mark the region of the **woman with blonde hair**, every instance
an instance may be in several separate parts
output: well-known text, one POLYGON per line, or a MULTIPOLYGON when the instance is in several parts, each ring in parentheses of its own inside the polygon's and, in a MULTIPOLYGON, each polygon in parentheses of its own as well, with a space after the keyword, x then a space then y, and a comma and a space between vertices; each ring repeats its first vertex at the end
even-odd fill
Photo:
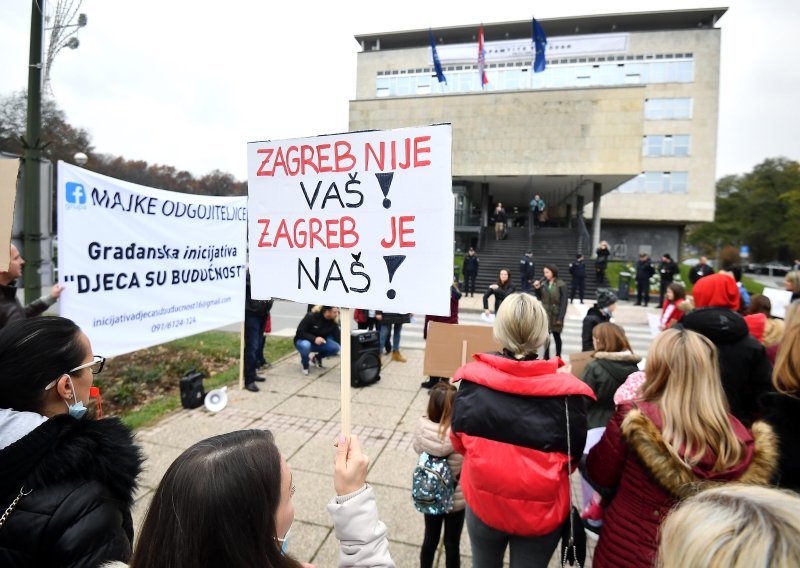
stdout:
POLYGON ((753 423, 752 434, 729 412, 720 378, 715 347, 707 338, 685 329, 670 329, 657 336, 647 354, 646 379, 636 400, 619 406, 600 441, 589 453, 586 463, 586 473, 596 487, 616 490, 616 494, 604 517, 603 528, 594 557, 594 568, 652 566, 657 548, 657 536, 661 520, 677 502, 708 486, 734 480, 754 484, 767 484, 771 478, 777 456, 777 445, 770 427, 762 422, 753 423))
POLYGON ((570 506, 569 475, 581 457, 586 437, 586 403, 593 395, 590 388, 573 375, 559 372, 560 359, 538 360, 537 351, 548 338, 548 315, 540 302, 529 294, 511 294, 501 305, 494 324, 494 337, 503 348, 501 353, 474 355, 474 361, 460 368, 452 380, 461 384, 452 409, 451 438, 454 449, 464 456, 460 484, 466 504, 466 523, 472 547, 473 567, 502 568, 505 549, 510 547, 510 568, 547 565, 567 523, 570 506))
POLYGON ((780 456, 774 481, 780 486, 800 492, 800 431, 800 319, 798 315, 800 304, 796 302, 791 305, 791 312, 787 309, 787 328, 777 356, 772 379, 776 392, 764 394, 761 401, 763 419, 772 426, 779 439, 780 447, 780 456))
POLYGON ((800 497, 792 493, 775 489, 735 484, 731 484, 701 492, 686 500, 669 515, 663 524, 656 568, 753 568, 757 567, 794 568, 800 565, 800 497))
POLYGON ((785 278, 784 282, 784 286, 786 290, 792 292, 791 301, 793 302, 798 299, 800 299, 800 271, 795 270, 788 273, 785 278))

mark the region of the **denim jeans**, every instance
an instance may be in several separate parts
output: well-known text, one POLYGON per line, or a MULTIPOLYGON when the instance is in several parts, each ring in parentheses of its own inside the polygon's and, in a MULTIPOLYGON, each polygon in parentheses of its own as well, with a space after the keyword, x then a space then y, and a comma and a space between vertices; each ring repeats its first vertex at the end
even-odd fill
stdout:
POLYGON ((261 357, 259 350, 263 348, 262 340, 266 323, 267 316, 245 311, 244 340, 245 344, 244 353, 244 378, 245 384, 249 384, 255 381, 258 362, 261 357))
POLYGON ((332 336, 328 336, 325 343, 318 345, 308 340, 302 339, 297 340, 295 345, 301 357, 301 361, 303 368, 307 368, 309 364, 309 356, 312 352, 317 353, 319 358, 323 358, 329 356, 337 354, 340 350, 340 345, 334 340, 332 336))
POLYGON ((524 537, 503 532, 484 524, 467 506, 466 515, 466 523, 473 555, 473 568, 502 568, 504 555, 506 547, 510 546, 510 568, 546 568, 558 544, 562 531, 560 526, 554 531, 548 535, 524 537))
POLYGON ((392 351, 399 351, 401 335, 402 323, 396 323, 394 324, 382 324, 380 332, 380 345, 383 347, 386 343, 390 332, 393 327, 392 338, 392 351))

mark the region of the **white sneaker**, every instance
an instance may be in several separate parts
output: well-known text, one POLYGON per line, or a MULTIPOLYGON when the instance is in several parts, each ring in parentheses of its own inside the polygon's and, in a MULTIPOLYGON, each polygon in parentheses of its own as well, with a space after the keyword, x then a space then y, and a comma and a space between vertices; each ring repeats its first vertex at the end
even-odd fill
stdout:
POLYGON ((305 376, 309 375, 309 369, 306 367, 302 367, 301 370, 303 375, 305 376))

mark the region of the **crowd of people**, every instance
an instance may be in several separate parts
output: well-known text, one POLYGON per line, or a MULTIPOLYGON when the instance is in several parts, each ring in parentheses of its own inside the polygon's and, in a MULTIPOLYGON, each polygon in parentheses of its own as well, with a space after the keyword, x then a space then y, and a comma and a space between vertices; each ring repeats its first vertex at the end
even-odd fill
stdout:
MULTIPOLYGON (((478 354, 449 380, 432 382, 426 412, 418 420, 412 446, 441 472, 442 482, 431 485, 437 505, 424 507, 420 567, 432 566, 441 538, 447 567, 461 566, 461 534, 466 525, 474 567, 502 567, 507 550, 510 567, 547 566, 554 554, 584 565, 587 529, 598 540, 592 562, 595 567, 797 566, 800 561, 800 329, 800 273, 790 272, 784 282, 793 299, 783 319, 774 318, 768 297, 753 295, 746 308, 735 273, 697 268, 691 294, 676 281, 664 285, 660 329, 644 358, 633 350, 624 329, 612 321, 619 298, 603 288, 583 321, 582 343, 591 360, 577 376, 559 356, 569 294, 556 266, 544 265, 541 279, 528 279, 532 289, 515 290, 509 270, 503 270, 484 296, 484 307, 494 297, 493 333, 501 351, 478 354), (573 503, 572 481, 579 470, 584 502, 573 503)), ((47 300, 8 320, 0 331, 0 562, 1 566, 98 566, 108 562, 135 567, 239 566, 310 567, 292 557, 288 544, 294 519, 292 471, 268 430, 235 431, 203 440, 184 451, 165 472, 135 539, 131 511, 144 457, 131 431, 117 418, 100 418, 90 400, 94 376, 103 371, 105 359, 94 354, 90 338, 70 320, 59 317, 32 317, 47 300)), ((335 495, 327 505, 339 544, 338 566, 393 566, 385 523, 380 520, 375 492, 366 480, 369 461, 355 436, 338 436, 333 476, 335 495)), ((304 373, 339 351, 341 341, 336 306, 315 306, 301 320, 294 339, 304 373)), ((411 315, 362 310, 356 317, 360 328, 380 328, 381 345, 400 363, 400 331, 411 315)), ((261 340, 270 307, 248 297, 251 334, 261 340)), ((456 280, 451 286, 451 315, 425 319, 456 324, 461 290, 456 280)), ((261 346, 245 354, 247 385, 255 385, 261 346)), ((671 259, 665 254, 658 272, 668 276, 671 259)))

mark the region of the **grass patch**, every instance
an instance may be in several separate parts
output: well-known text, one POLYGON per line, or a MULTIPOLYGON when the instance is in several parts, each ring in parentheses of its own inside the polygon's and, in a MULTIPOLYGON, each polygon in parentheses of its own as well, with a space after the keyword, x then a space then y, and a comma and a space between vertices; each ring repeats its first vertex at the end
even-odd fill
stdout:
MULTIPOLYGON (((95 385, 101 388, 105 414, 109 416, 120 416, 125 424, 132 428, 138 428, 155 422, 165 414, 180 407, 179 390, 179 379, 192 370, 205 373, 204 387, 207 391, 221 386, 234 384, 238 381, 239 371, 240 338, 239 334, 213 331, 196 335, 110 359, 105 372, 96 378, 95 385)), ((275 337, 268 336, 264 351, 267 361, 274 361, 295 350, 291 338, 275 337)))

